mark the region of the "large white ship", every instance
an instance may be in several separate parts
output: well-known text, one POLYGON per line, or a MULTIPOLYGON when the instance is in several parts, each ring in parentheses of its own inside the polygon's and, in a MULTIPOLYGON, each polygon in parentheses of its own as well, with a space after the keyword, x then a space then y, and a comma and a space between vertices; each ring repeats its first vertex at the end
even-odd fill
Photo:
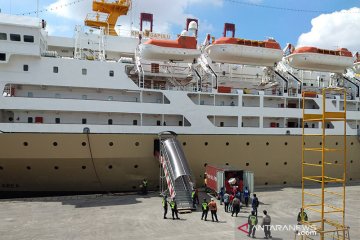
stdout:
MULTIPOLYGON (((123 36, 115 31, 114 27, 118 17, 127 13, 131 4, 129 0, 110 1, 98 0, 92 4, 96 14, 88 16, 85 22, 89 30, 76 26, 74 38, 52 36, 48 35, 44 21, 38 19, 21 17, 9 15, 0 24, 0 88, 2 92, 0 103, 0 191, 108 191, 137 190, 142 179, 147 178, 151 189, 159 186, 159 161, 153 156, 159 131, 176 131, 198 185, 202 184, 206 165, 223 164, 254 172, 256 185, 301 185, 302 91, 314 92, 305 101, 305 108, 314 113, 322 113, 322 101, 321 88, 331 87, 347 87, 347 117, 348 181, 360 180, 360 149, 359 138, 360 110, 359 91, 360 81, 356 78, 359 62, 347 49, 331 50, 308 47, 295 49, 289 44, 284 51, 274 39, 259 41, 235 38, 235 25, 225 23, 224 36, 216 39, 208 35, 204 42, 197 39, 198 24, 196 19, 187 19, 186 29, 174 40, 170 40, 168 35, 153 32, 153 19, 151 14, 142 13, 140 31, 132 31, 131 36, 123 36), (150 21, 150 29, 143 29, 143 21, 150 21), (226 36, 231 31, 232 37, 226 36)), ((341 122, 328 122, 326 128, 330 136, 326 142, 327 146, 341 146, 343 142, 341 122)), ((344 99, 335 95, 327 95, 326 104, 334 111, 342 111, 344 99)), ((319 134, 322 126, 317 121, 306 125, 310 133, 319 134)), ((320 137, 311 139, 312 144, 322 145, 320 137)), ((336 154, 329 160, 337 161, 336 154)))

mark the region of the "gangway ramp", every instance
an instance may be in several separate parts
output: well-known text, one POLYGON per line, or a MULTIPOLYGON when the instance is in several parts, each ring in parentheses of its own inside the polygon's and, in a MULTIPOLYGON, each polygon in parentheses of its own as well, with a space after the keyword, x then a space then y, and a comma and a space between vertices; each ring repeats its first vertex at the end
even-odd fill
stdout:
POLYGON ((177 139, 177 133, 170 131, 158 133, 160 145, 160 153, 158 156, 160 163, 161 168, 160 171, 160 190, 162 195, 167 195, 171 197, 171 198, 175 197, 179 210, 189 210, 193 209, 191 194, 193 189, 194 184, 191 172, 187 160, 183 151, 180 143, 177 139))

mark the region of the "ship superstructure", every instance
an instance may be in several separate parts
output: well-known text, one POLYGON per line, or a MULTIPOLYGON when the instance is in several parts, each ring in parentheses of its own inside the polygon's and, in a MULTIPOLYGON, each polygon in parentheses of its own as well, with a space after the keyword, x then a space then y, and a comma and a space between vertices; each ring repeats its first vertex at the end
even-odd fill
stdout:
MULTIPOLYGON (((130 7, 129 1, 94 1, 94 6, 109 14, 106 21, 98 17, 91 21, 87 18, 87 24, 98 29, 84 32, 83 27, 76 26, 74 38, 48 36, 44 21, 32 19, 33 25, 16 23, 16 16, 8 16, 8 21, 0 22, 0 88, 3 92, 0 103, 0 144, 2 148, 0 159, 0 187, 1 191, 56 190, 97 190, 127 190, 136 189, 143 178, 149 179, 151 188, 158 185, 159 164, 154 157, 154 143, 159 132, 170 130, 176 132, 199 185, 202 180, 206 165, 220 163, 254 171, 256 185, 300 184, 300 168, 302 121, 302 91, 313 91, 312 95, 305 100, 305 108, 314 114, 322 112, 322 88, 330 87, 347 87, 347 123, 349 171, 349 181, 360 177, 360 160, 359 135, 360 113, 359 91, 360 81, 356 76, 358 62, 347 49, 326 50, 313 47, 294 49, 290 44, 283 51, 273 38, 261 41, 235 38, 235 24, 225 24, 223 37, 214 40, 209 34, 201 45, 198 40, 197 33, 199 27, 196 19, 187 19, 186 29, 174 40, 170 40, 167 34, 152 33, 152 15, 145 12, 141 16, 141 31, 133 31, 131 36, 115 35, 112 15, 117 17, 130 7), (150 21, 151 30, 142 29, 143 21, 150 21), (225 36, 230 31, 232 36, 225 36)), ((327 134, 333 135, 327 144, 341 145, 343 126, 336 122, 327 122, 327 134)), ((344 99, 336 95, 327 95, 326 105, 332 111, 342 111, 344 99)), ((306 122, 307 131, 318 135, 322 129, 319 122, 306 122)))

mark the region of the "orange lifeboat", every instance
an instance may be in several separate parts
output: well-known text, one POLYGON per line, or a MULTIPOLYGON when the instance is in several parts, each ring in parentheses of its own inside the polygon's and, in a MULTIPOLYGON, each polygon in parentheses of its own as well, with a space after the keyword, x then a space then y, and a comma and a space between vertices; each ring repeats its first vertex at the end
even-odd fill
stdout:
POLYGON ((200 56, 201 52, 197 48, 197 41, 195 37, 189 36, 179 36, 178 40, 169 40, 151 39, 144 43, 139 46, 140 51, 140 55, 141 55, 143 59, 159 61, 173 61, 192 62, 200 56))
POLYGON ((353 67, 354 71, 358 74, 360 74, 360 55, 358 52, 354 55, 355 59, 354 65, 353 67))
POLYGON ((314 47, 301 47, 296 49, 287 56, 286 59, 289 65, 294 68, 308 70, 328 72, 339 73, 344 73, 345 69, 353 65, 353 58, 351 52, 345 48, 341 48, 337 50, 332 50, 322 49, 314 47))
POLYGON ((207 46, 205 50, 211 59, 212 61, 221 63, 240 64, 248 65, 267 66, 273 66, 282 59, 283 53, 280 47, 279 43, 272 39, 270 39, 263 41, 250 40, 231 37, 221 37, 212 43, 211 45, 207 46))

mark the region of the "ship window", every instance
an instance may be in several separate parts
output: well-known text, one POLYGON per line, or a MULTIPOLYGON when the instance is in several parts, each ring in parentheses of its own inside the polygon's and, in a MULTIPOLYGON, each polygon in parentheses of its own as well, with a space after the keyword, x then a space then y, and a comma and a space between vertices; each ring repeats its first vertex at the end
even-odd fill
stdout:
POLYGON ((32 92, 28 92, 28 97, 33 97, 33 93, 32 92))
POLYGON ((111 101, 113 101, 113 96, 108 96, 108 100, 111 101))
POLYGON ((0 61, 6 61, 6 54, 4 53, 0 53, 0 61))
POLYGON ((179 121, 178 124, 179 126, 183 126, 183 121, 179 121))
POLYGON ((109 71, 109 76, 112 77, 114 77, 114 71, 112 70, 109 71))
POLYGON ((82 71, 82 75, 87 75, 87 69, 83 68, 82 71))
POLYGON ((13 41, 21 41, 21 39, 20 34, 10 34, 10 40, 13 41))
POLYGON ((53 73, 58 73, 58 69, 59 70, 57 66, 54 66, 53 69, 53 73))
POLYGON ((224 127, 224 122, 220 122, 220 127, 224 127))
POLYGON ((113 124, 113 120, 112 119, 108 119, 108 125, 112 125, 113 124))
POLYGON ((0 33, 0 40, 7 40, 7 34, 5 33, 0 33))
POLYGON ((28 35, 24 35, 24 42, 28 42, 33 43, 34 41, 34 36, 28 35))
POLYGON ((29 66, 26 64, 24 64, 23 67, 23 71, 28 71, 29 70, 29 66))
POLYGON ((87 99, 87 95, 82 95, 82 99, 85 100, 87 99))
POLYGON ((33 118, 32 117, 28 117, 28 123, 33 123, 33 118))
POLYGON ((56 124, 60 124, 60 118, 55 118, 55 122, 56 124))
POLYGON ((133 125, 137 125, 137 120, 133 120, 133 125))
POLYGON ((55 98, 60 98, 62 96, 58 93, 56 93, 55 96, 55 98))
POLYGON ((159 120, 157 120, 157 126, 161 126, 161 121, 159 120))
POLYGON ((87 123, 87 119, 85 118, 82 119, 82 124, 86 124, 87 123))

